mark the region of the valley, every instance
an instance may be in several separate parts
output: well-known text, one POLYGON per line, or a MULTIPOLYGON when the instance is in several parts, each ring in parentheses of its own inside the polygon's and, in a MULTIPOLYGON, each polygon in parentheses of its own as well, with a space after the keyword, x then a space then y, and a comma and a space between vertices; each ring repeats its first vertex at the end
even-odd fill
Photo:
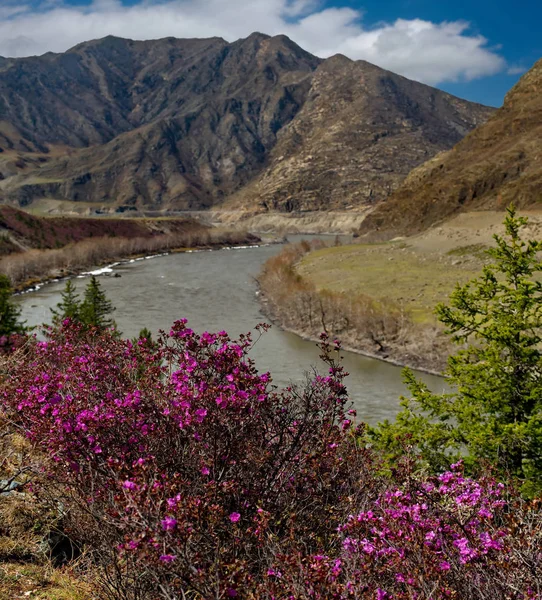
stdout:
MULTIPOLYGON (((279 22, 323 56, 309 52, 270 23, 271 35, 255 32, 237 40, 226 23, 202 29, 208 37, 183 39, 170 36, 181 21, 159 25, 164 15, 180 9, 191 30, 197 2, 85 2, 63 1, 0 8, 0 27, 55 15, 43 32, 58 31, 75 15, 82 25, 104 10, 118 33, 136 31, 138 40, 113 35, 85 41, 81 37, 40 56, 0 57, 0 597, 49 600, 298 599, 542 599, 540 568, 542 465, 542 201, 542 59, 520 78, 499 109, 466 100, 442 90, 473 90, 482 76, 495 88, 526 70, 527 54, 510 54, 481 34, 475 13, 469 21, 402 18, 368 25, 362 12, 343 5, 315 9, 312 2, 283 2, 279 22), (439 90, 361 59, 375 57, 405 73, 442 86, 439 90), (337 44, 325 36, 339 19, 343 35, 337 44), (143 14, 149 22, 135 27, 133 17, 143 14), (315 28, 321 44, 303 34, 315 28)), ((235 18, 241 31, 263 4, 254 3, 235 18)), ((3 45, 14 50, 34 41, 22 37, 3 45)), ((210 5, 218 21, 224 16, 220 2, 210 5)), ((489 93, 464 95, 492 101, 489 93)))

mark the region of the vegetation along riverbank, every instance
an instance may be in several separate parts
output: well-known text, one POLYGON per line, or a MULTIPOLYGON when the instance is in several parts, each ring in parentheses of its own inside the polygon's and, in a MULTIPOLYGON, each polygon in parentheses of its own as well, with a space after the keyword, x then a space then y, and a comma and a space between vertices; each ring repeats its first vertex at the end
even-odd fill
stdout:
MULTIPOLYGON (((502 233, 502 213, 471 213, 464 214, 441 226, 414 238, 400 239, 384 244, 325 245, 319 241, 288 246, 277 256, 268 261, 259 276, 262 306, 267 315, 286 329, 305 337, 315 339, 323 331, 340 338, 345 348, 395 363, 433 372, 441 372, 452 347, 434 315, 434 306, 448 297, 457 283, 465 283, 478 273, 487 260, 485 250, 493 244, 493 233, 502 233)), ((536 238, 540 233, 542 219, 538 213, 530 212, 526 233, 536 238)))
MULTIPOLYGON (((449 345, 441 330, 433 323, 415 323, 410 313, 393 300, 377 299, 359 291, 335 291, 325 288, 319 288, 311 278, 303 276, 298 272, 304 258, 310 258, 312 253, 319 254, 333 253, 338 248, 327 248, 319 241, 303 242, 286 246, 281 253, 267 261, 258 278, 260 288, 263 311, 272 320, 284 328, 305 338, 316 340, 322 331, 340 339, 346 349, 401 365, 406 365, 432 372, 440 372, 444 366, 449 345)), ((343 251, 351 247, 339 248, 343 251)))
POLYGON ((50 279, 69 276, 87 269, 130 257, 153 253, 200 247, 217 247, 227 245, 252 244, 259 241, 258 237, 244 231, 210 227, 189 218, 168 218, 146 219, 59 217, 37 217, 16 209, 4 206, 0 208, 0 271, 9 277, 15 289, 20 290, 50 279))

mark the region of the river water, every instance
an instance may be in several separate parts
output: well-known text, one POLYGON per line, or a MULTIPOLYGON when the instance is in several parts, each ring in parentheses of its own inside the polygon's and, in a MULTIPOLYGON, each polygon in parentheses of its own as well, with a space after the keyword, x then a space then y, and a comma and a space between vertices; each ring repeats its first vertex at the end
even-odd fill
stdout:
MULTIPOLYGON (((113 270, 122 277, 100 277, 100 283, 117 310, 113 315, 124 337, 135 337, 144 326, 155 332, 161 329, 168 330, 173 321, 184 317, 188 319, 189 326, 198 332, 226 330, 232 337, 249 331, 266 318, 260 313, 255 278, 264 262, 283 248, 279 244, 259 247, 180 253, 129 262, 115 266, 113 270)), ((350 375, 346 381, 350 396, 358 413, 358 418, 374 424, 387 418, 392 419, 399 410, 399 397, 406 392, 401 380, 401 368, 349 352, 343 352, 345 366, 350 375)), ((275 384, 281 387, 303 379, 305 373, 321 366, 316 345, 274 326, 255 343, 251 355, 261 372, 270 371, 275 384)), ((22 317, 32 326, 50 321, 50 309, 58 303, 65 282, 47 284, 37 291, 15 297, 22 307, 22 317)), ((434 391, 442 391, 444 386, 443 378, 420 374, 434 391)), ((81 278, 75 280, 78 291, 82 292, 88 280, 81 278)), ((291 241, 302 239, 294 236, 291 241)))

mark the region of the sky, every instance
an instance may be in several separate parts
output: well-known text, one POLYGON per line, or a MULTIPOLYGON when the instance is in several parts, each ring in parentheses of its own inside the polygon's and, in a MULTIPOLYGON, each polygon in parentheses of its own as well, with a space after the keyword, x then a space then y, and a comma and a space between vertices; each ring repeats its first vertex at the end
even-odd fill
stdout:
POLYGON ((501 106, 505 94, 542 54, 542 37, 539 30, 542 19, 542 0, 332 0, 0 0, 0 56, 26 56, 65 51, 79 42, 111 35, 136 39, 153 39, 171 36, 182 38, 219 36, 231 42, 257 31, 271 35, 285 34, 309 52, 324 58, 340 52, 354 60, 363 59, 405 76, 440 88, 461 97, 493 106, 501 106))

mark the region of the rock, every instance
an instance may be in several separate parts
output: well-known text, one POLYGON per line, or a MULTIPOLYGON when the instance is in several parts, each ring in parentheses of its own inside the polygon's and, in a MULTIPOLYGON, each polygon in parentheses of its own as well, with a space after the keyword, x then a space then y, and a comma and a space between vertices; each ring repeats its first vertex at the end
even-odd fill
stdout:
POLYGON ((2 479, 0 482, 0 495, 8 495, 16 491, 21 491, 24 485, 23 483, 15 480, 8 480, 2 479))

